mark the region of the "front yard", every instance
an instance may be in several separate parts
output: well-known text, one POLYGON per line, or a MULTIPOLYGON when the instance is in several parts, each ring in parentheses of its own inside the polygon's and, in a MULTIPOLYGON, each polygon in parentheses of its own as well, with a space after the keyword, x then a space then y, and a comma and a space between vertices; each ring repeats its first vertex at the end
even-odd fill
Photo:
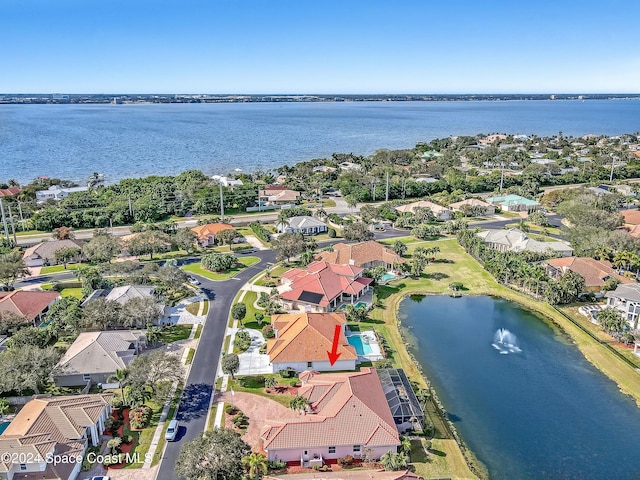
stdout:
POLYGON ((238 257, 239 264, 235 267, 225 272, 218 273, 210 271, 202 267, 201 263, 194 263, 187 265, 181 267, 184 271, 205 277, 210 280, 217 281, 223 281, 233 277, 246 268, 260 262, 260 258, 253 256, 238 257))

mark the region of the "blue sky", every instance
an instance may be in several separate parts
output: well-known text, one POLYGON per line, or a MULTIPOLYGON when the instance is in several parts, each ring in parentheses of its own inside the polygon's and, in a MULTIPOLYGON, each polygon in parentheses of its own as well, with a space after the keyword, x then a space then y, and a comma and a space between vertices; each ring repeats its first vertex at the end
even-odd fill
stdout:
POLYGON ((640 3, 636 0, 585 1, 534 1, 337 0, 1 0, 0 5, 0 92, 5 93, 363 93, 640 93, 640 3))

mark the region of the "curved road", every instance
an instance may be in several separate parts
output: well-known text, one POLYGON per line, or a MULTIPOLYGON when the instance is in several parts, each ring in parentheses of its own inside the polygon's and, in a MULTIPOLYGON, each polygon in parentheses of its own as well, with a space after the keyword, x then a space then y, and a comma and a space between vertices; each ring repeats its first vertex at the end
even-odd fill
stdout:
POLYGON ((260 262, 241 271, 237 276, 225 281, 215 282, 200 276, 201 288, 210 300, 209 311, 201 335, 199 344, 192 362, 188 378, 182 393, 176 417, 181 427, 176 442, 168 442, 159 466, 157 480, 172 480, 176 478, 175 467, 180 450, 184 443, 195 439, 204 431, 214 388, 219 359, 226 332, 228 317, 232 302, 238 292, 247 281, 265 268, 267 263, 275 261, 275 252, 268 250, 250 254, 261 258, 260 262))

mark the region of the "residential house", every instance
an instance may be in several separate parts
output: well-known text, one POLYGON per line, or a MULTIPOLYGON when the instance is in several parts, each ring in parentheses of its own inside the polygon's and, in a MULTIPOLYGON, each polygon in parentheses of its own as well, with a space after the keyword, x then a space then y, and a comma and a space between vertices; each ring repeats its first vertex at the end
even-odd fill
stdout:
POLYGON ((396 452, 400 444, 398 432, 377 373, 375 369, 365 367, 359 372, 321 374, 313 371, 305 371, 299 376, 303 386, 298 389, 298 394, 308 400, 310 406, 304 414, 288 419, 272 419, 262 431, 263 448, 269 461, 300 462, 303 467, 321 466, 326 460, 333 464, 336 459, 349 455, 360 459, 366 452, 369 457, 378 459, 387 452, 396 452))
POLYGON ((328 228, 326 224, 314 217, 304 215, 306 216, 295 216, 288 219, 288 223, 281 223, 276 226, 279 233, 300 233, 304 235, 313 235, 327 232, 328 228))
POLYGON ((484 242, 489 247, 503 252, 507 251, 520 252, 526 251, 565 257, 571 256, 573 252, 572 248, 568 244, 559 241, 547 242, 542 242, 530 238, 523 232, 514 228, 509 230, 499 229, 487 229, 476 233, 484 242))
POLYGON ((243 182, 242 181, 238 179, 234 179, 230 177, 223 176, 217 175, 215 175, 210 178, 223 185, 222 186, 231 188, 231 189, 236 186, 243 186, 243 182))
POLYGON ((356 266, 332 264, 324 261, 314 261, 307 266, 305 270, 296 268, 288 271, 280 276, 287 290, 280 293, 280 299, 287 310, 302 310, 308 312, 328 312, 334 310, 342 301, 348 301, 353 304, 369 291, 372 279, 361 276, 364 269, 356 266))
POLYGON ((231 229, 232 230, 236 230, 233 226, 223 223, 210 223, 205 225, 197 226, 190 229, 196 234, 198 243, 201 247, 205 247, 215 245, 217 235, 222 231, 231 229))
POLYGON ((59 200, 63 199, 67 197, 72 193, 79 192, 84 192, 88 191, 88 187, 61 187, 57 185, 52 185, 46 190, 42 190, 36 191, 36 199, 37 203, 42 203, 48 200, 59 200))
POLYGON ((30 323, 35 326, 42 323, 49 308, 61 295, 57 292, 51 292, 15 290, 10 292, 0 292, 0 316, 5 313, 11 313, 16 315, 25 319, 25 323, 30 323))
POLYGON ((582 276, 585 281, 585 292, 599 293, 607 280, 614 277, 618 282, 627 284, 634 283, 634 281, 617 273, 611 266, 610 262, 601 260, 597 260, 587 257, 573 257, 556 258, 543 261, 542 264, 547 274, 556 280, 568 271, 572 271, 582 276))
POLYGON ((328 173, 336 171, 336 168, 334 167, 324 165, 320 165, 313 168, 314 173, 315 172, 319 172, 328 173))
POLYGON ((432 177, 426 176, 417 176, 414 180, 415 182, 422 183, 434 183, 438 181, 438 179, 432 177))
POLYGON ((341 170, 348 171, 358 171, 362 169, 362 167, 360 164, 344 161, 346 162, 341 162, 338 166, 341 170))
POLYGON ((82 465, 82 459, 89 445, 96 446, 100 445, 100 436, 104 433, 106 421, 111 413, 111 393, 110 394, 86 395, 39 397, 27 403, 19 412, 0 437, 0 452, 4 453, 13 452, 17 455, 0 455, 0 478, 8 480, 76 480, 82 465), (54 462, 50 460, 55 456, 60 461, 54 462))
POLYGON ((463 213, 466 215, 478 216, 491 215, 495 214, 495 206, 481 200, 471 198, 473 199, 466 199, 462 201, 450 204, 449 208, 454 211, 458 211, 463 213))
MULTIPOLYGON (((84 307, 100 298, 103 298, 108 301, 114 301, 122 305, 134 298, 151 298, 158 300, 155 294, 155 287, 143 285, 124 285, 126 286, 115 287, 111 289, 98 289, 93 291, 84 301, 81 306, 84 307)), ((167 314, 167 306, 158 302, 158 324, 167 314)))
POLYGON ((623 229, 629 233, 629 235, 635 238, 640 238, 640 210, 636 209, 621 210, 619 213, 623 215, 624 219, 624 226, 620 228, 623 229))
POLYGON ((639 329, 640 305, 640 284, 636 283, 630 284, 619 284, 615 291, 610 291, 605 294, 607 301, 607 305, 618 310, 626 319, 630 328, 634 330, 639 329))
POLYGON ((403 258, 390 249, 374 240, 352 244, 339 243, 334 245, 331 251, 322 251, 315 257, 318 260, 340 265, 351 265, 367 269, 371 269, 379 266, 383 266, 390 271, 395 269, 398 264, 406 262, 403 258))
POLYGON ((118 371, 126 368, 146 346, 146 339, 145 332, 141 330, 122 330, 116 331, 84 332, 79 335, 59 361, 53 372, 53 379, 56 386, 63 387, 83 386, 89 384, 94 385, 108 383, 108 379, 118 371))
POLYGON ((511 194, 507 195, 497 196, 487 198, 487 202, 495 206, 499 206, 503 210, 513 212, 519 212, 521 211, 532 212, 540 208, 540 204, 534 200, 528 199, 519 195, 511 194))
POLYGON ((287 205, 296 203, 301 196, 300 192, 292 190, 279 186, 269 186, 259 191, 259 200, 264 205, 287 205))
MULTIPOLYGON (((59 250, 67 248, 81 248, 82 242, 71 239, 65 239, 63 240, 51 240, 39 243, 26 249, 23 255, 23 259, 27 267, 37 267, 45 265, 56 264, 55 253, 59 250)), ((79 256, 72 261, 80 261, 80 254, 79 256)))
POLYGON ((440 220, 449 220, 451 217, 451 211, 447 208, 429 201, 418 201, 412 203, 395 207, 395 210, 399 213, 414 213, 416 208, 426 208, 430 209, 436 218, 440 220))
POLYGON ((275 337, 267 341, 267 350, 274 373, 290 368, 298 372, 310 369, 317 371, 333 371, 355 370, 358 357, 354 347, 349 344, 345 335, 346 319, 344 313, 311 313, 298 312, 289 314, 278 314, 272 316, 272 325, 274 329, 275 337), (336 352, 341 356, 331 366, 327 352, 331 351, 336 328, 341 328, 336 352))
POLYGON ((4 197, 13 196, 18 195, 16 194, 20 193, 21 189, 20 187, 11 187, 4 189, 0 189, 0 198, 4 197))

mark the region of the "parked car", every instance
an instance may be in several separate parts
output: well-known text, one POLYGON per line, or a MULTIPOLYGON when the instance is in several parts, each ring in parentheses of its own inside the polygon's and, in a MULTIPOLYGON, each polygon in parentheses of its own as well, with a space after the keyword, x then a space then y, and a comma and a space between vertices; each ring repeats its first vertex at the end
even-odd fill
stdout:
POLYGON ((189 277, 188 281, 193 285, 200 285, 200 281, 193 277, 189 277))
POLYGON ((173 419, 175 420, 171 420, 166 431, 165 435, 165 439, 168 441, 175 441, 178 432, 179 426, 177 420, 173 419))
POLYGON ((94 476, 89 480, 110 480, 112 479, 108 476, 94 476))

